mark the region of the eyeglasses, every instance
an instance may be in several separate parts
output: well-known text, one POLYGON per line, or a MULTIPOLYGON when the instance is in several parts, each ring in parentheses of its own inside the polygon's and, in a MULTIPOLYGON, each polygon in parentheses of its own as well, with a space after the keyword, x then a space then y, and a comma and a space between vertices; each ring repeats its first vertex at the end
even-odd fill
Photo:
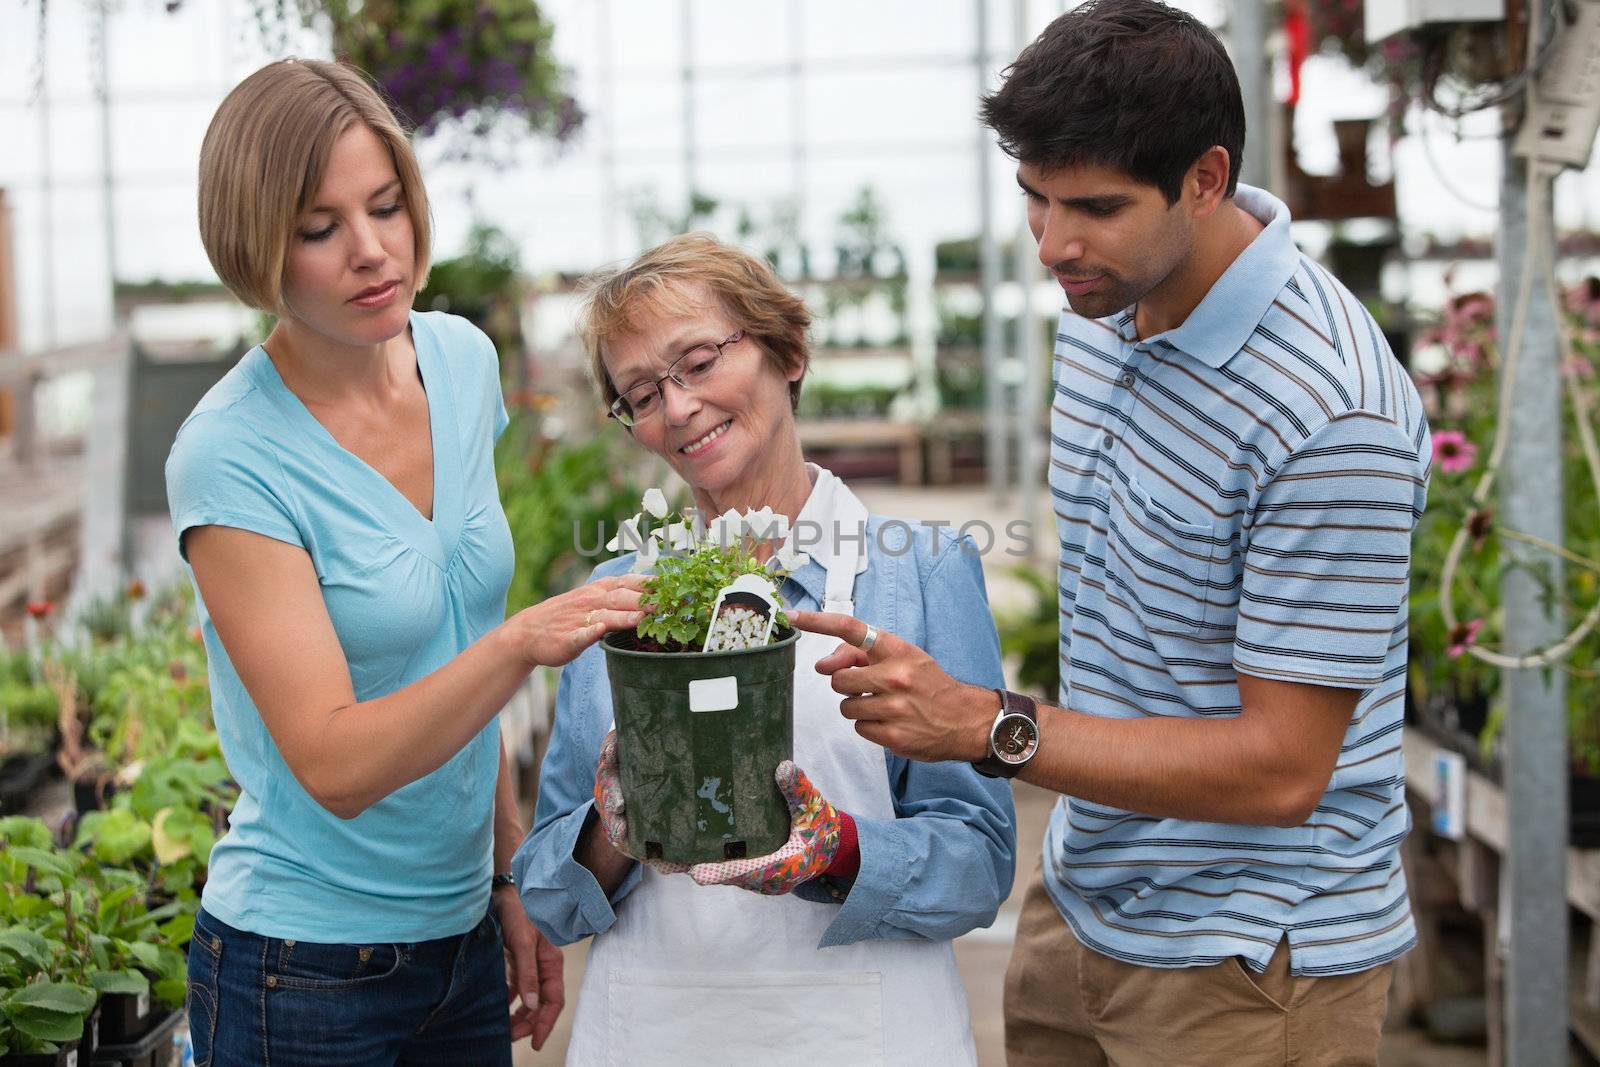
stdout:
POLYGON ((741 340, 744 335, 742 330, 737 330, 721 342, 704 342, 688 349, 669 365, 666 374, 655 380, 641 383, 622 393, 610 406, 608 414, 627 428, 653 416, 661 406, 661 384, 669 379, 686 391, 691 391, 704 384, 711 378, 720 362, 724 348, 741 340))

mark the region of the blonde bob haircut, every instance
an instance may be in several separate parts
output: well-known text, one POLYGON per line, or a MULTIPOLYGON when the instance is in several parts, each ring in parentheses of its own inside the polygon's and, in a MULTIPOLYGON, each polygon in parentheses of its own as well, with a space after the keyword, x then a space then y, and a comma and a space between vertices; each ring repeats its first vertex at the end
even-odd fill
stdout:
POLYGON ((322 181, 335 141, 358 122, 371 130, 389 149, 413 229, 416 288, 421 289, 427 276, 431 247, 429 207, 418 164, 404 129, 374 87, 352 68, 333 62, 292 59, 271 63, 247 77, 226 96, 210 123, 201 148, 198 189, 199 228, 206 252, 221 281, 246 305, 281 316, 287 312, 282 296, 286 256, 298 216, 311 206, 322 181))
MULTIPOLYGON (((583 303, 578 317, 578 333, 589 358, 591 371, 608 409, 620 396, 602 361, 607 346, 616 338, 631 331, 635 316, 646 309, 665 314, 692 314, 699 306, 688 287, 704 286, 736 326, 759 345, 765 356, 784 376, 809 364, 806 334, 812 320, 803 300, 786 288, 766 261, 722 242, 705 232, 677 236, 647 251, 625 267, 589 275, 582 284, 583 303)), ((802 381, 794 380, 789 389, 792 408, 798 406, 802 381)))

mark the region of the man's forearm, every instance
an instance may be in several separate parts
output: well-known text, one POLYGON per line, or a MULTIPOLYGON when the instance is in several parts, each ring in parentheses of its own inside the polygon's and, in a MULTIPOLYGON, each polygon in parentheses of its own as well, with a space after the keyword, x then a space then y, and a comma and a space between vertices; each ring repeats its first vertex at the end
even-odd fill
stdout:
POLYGON ((1295 826, 1305 822, 1322 792, 1308 788, 1306 775, 1290 760, 1270 749, 1242 718, 1221 719, 1153 718, 1121 719, 1101 718, 1042 703, 1038 707, 1041 740, 1037 754, 1019 776, 1022 780, 1092 803, 1158 817, 1207 822, 1295 826))

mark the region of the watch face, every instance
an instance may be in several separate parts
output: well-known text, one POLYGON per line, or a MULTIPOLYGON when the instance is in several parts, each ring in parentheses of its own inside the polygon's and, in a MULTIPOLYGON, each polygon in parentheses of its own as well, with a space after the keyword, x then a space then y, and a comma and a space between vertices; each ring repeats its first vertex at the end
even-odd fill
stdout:
POLYGON ((1027 762, 1031 757, 1038 744, 1038 726, 1033 720, 1022 714, 1010 714, 1001 718, 993 732, 993 746, 996 756, 1005 763, 1015 765, 1027 762))

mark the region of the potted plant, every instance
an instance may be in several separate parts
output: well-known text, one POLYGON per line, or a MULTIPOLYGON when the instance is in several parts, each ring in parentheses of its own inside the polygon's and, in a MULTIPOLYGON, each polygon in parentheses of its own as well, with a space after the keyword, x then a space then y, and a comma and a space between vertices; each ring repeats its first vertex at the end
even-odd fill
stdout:
MULTIPOLYGON (((1449 300, 1437 322, 1419 334, 1411 362, 1433 432, 1434 466, 1429 505, 1414 537, 1411 615, 1410 716, 1445 745, 1460 750, 1492 779, 1500 778, 1501 725, 1519 709, 1505 707, 1499 668, 1475 658, 1474 646, 1496 644, 1504 625, 1499 579, 1506 562, 1500 542, 1523 535, 1501 523, 1493 506, 1477 507, 1471 495, 1484 470, 1496 429, 1499 355, 1494 336, 1495 301, 1488 293, 1467 293, 1449 300), (1449 547, 1463 525, 1470 537, 1450 585, 1458 618, 1454 626, 1446 623, 1440 597, 1449 547)), ((1534 571, 1570 622, 1584 617, 1600 595, 1600 499, 1597 472, 1590 471, 1571 404, 1563 414, 1564 546, 1564 578, 1557 584, 1542 568, 1534 571)), ((1570 762, 1571 839, 1575 845, 1600 845, 1600 670, 1600 632, 1590 632, 1554 669, 1566 675, 1570 762)), ((1564 293, 1567 358, 1561 370, 1569 388, 1590 394, 1600 376, 1600 280, 1591 279, 1564 293)))
POLYGON ((0 648, 0 814, 20 809, 27 801, 52 761, 58 711, 58 697, 51 687, 37 676, 32 658, 28 653, 0 648))
MULTIPOLYGON (((633 632, 612 633, 602 642, 612 691, 622 789, 628 803, 629 852, 637 856, 684 864, 765 855, 780 847, 789 834, 789 810, 773 779, 775 768, 792 755, 795 632, 788 626, 776 583, 793 559, 780 550, 764 565, 757 547, 787 537, 787 519, 764 509, 741 514, 731 511, 705 525, 691 509, 650 532, 643 513, 627 521, 608 547, 637 550, 636 570, 652 569, 641 601, 646 614, 633 632)), ((657 520, 668 519, 665 499, 658 488, 645 493, 644 511, 657 520)))

